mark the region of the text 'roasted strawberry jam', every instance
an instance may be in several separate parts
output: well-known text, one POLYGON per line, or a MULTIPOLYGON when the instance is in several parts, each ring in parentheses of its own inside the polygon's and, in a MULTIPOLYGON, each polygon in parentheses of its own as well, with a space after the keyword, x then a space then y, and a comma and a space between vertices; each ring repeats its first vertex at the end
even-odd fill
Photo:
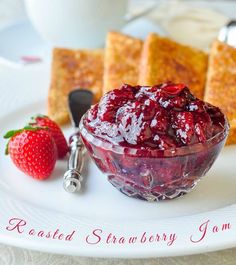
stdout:
POLYGON ((120 89, 116 89, 104 95, 100 102, 92 107, 89 111, 84 122, 87 128, 91 133, 104 140, 122 146, 142 148, 148 147, 162 150, 205 142, 223 129, 225 125, 225 119, 220 109, 202 101, 193 96, 188 88, 183 84, 173 84, 168 83, 150 87, 146 86, 137 86, 123 85, 120 89))

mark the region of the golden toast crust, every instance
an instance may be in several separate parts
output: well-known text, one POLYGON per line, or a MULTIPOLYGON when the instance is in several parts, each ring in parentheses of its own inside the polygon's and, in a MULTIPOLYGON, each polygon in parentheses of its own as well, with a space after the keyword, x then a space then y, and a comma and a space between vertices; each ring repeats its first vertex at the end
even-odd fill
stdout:
POLYGON ((229 145, 236 144, 236 123, 235 123, 231 121, 230 122, 230 130, 228 138, 227 137, 226 145, 229 145))
POLYGON ((170 81, 177 83, 185 83, 191 90, 195 96, 201 99, 203 98, 208 59, 207 54, 197 49, 180 44, 167 38, 161 37, 154 33, 150 33, 144 44, 143 50, 141 58, 139 81, 139 85, 154 85, 165 82, 170 81))
POLYGON ((103 63, 103 50, 76 50, 56 48, 53 51, 52 67, 51 74, 51 83, 49 91, 48 100, 48 115, 54 120, 60 124, 64 124, 69 121, 69 117, 67 107, 67 97, 69 92, 77 88, 85 88, 89 89, 93 92, 95 101, 96 102, 99 100, 102 94, 103 63))
POLYGON ((229 136, 226 144, 236 144, 236 49, 226 44, 217 40, 213 43, 210 54, 207 81, 204 100, 208 102, 219 107, 225 113, 228 118, 231 127, 229 136))
POLYGON ((133 85, 137 85, 138 83, 139 67, 140 59, 143 43, 141 40, 116 32, 109 32, 107 36, 106 43, 105 57, 104 64, 104 79, 103 94, 115 88, 119 88, 123 83, 127 83, 133 85))

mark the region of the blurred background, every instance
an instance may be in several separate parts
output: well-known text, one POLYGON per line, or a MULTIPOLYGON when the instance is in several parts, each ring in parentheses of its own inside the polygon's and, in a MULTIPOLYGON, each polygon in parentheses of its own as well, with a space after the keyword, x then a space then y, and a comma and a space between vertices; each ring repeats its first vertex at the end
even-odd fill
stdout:
POLYGON ((206 1, 198 0, 126 0, 119 1, 95 0, 77 2, 76 0, 53 0, 49 1, 43 0, 0 0, 0 61, 25 64, 43 61, 49 61, 51 48, 57 46, 73 48, 86 48, 103 47, 105 32, 109 29, 122 29, 123 32, 140 38, 145 38, 146 34, 151 31, 168 36, 177 41, 186 44, 208 51, 213 39, 217 37, 220 28, 224 25, 231 19, 236 17, 236 1, 210 0, 206 1), (81 14, 75 18, 75 12, 72 14, 67 12, 71 16, 69 21, 67 17, 60 14, 61 10, 66 14, 66 9, 70 2, 72 6, 77 4, 81 14), (107 24, 100 24, 107 18, 107 24), (59 9, 59 5, 64 5, 63 8, 59 9), (75 30, 78 30, 78 34, 74 34, 75 30), (123 17, 124 12, 124 21, 120 22, 123 17), (73 25, 76 25, 76 29, 73 29, 73 25), (100 13, 102 19, 99 18, 99 11, 100 13), (103 3, 102 8, 99 4, 103 3), (82 13, 83 17, 79 20, 82 13), (73 40, 70 39, 72 34, 73 40), (83 38, 78 36, 83 35, 83 38))

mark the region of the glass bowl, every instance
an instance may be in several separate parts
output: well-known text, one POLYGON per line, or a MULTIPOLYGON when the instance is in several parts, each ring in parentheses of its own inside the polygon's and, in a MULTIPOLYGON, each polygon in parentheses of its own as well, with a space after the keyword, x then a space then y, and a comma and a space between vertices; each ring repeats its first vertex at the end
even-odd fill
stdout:
POLYGON ((149 201, 157 201, 177 198, 191 191, 196 185, 200 178, 206 174, 211 167, 218 156, 225 143, 229 129, 229 125, 226 117, 224 128, 218 133, 204 143, 199 143, 187 146, 164 150, 159 150, 145 147, 140 149, 115 145, 105 140, 100 138, 88 131, 84 124, 84 120, 87 114, 85 114, 80 123, 80 132, 82 140, 90 155, 100 170, 108 176, 109 182, 121 192, 128 196, 149 201))

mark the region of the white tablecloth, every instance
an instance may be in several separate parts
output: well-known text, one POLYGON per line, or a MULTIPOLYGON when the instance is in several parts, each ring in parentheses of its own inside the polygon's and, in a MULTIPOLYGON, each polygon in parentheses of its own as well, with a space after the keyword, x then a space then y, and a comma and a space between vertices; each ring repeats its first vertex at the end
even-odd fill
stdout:
MULTIPOLYGON (((103 265, 108 264, 126 264, 139 265, 143 264, 178 265, 189 265, 187 264, 196 265, 203 265, 207 264, 212 265, 236 265, 236 248, 209 253, 189 256, 149 259, 108 259, 86 258, 67 256, 44 253, 8 246, 0 244, 0 265, 42 265, 53 264, 58 265, 95 264, 99 264, 103 265)), ((25 15, 25 13, 22 0, 0 0, 0 28, 1 28, 11 23, 15 20, 22 19, 25 15)), ((192 4, 200 6, 210 6, 217 10, 221 10, 230 17, 236 16, 235 9, 236 11, 236 4, 231 1, 210 1, 207 3, 204 1, 185 1, 185 4, 192 4), (221 7, 223 3, 224 8, 221 7)), ((139 0, 132 0, 133 5, 143 3, 139 0)), ((176 4, 176 1, 169 0, 169 4, 176 4)), ((143 1, 144 5, 148 2, 143 1)), ((4 67, 4 65, 0 65, 0 67, 4 67)))
POLYGON ((151 259, 109 259, 87 258, 76 257, 50 254, 33 251, 16 248, 3 245, 0 245, 0 265, 96 265, 161 265, 236 265, 236 248, 234 249, 227 250, 204 254, 198 255, 178 257, 161 258, 151 259))

